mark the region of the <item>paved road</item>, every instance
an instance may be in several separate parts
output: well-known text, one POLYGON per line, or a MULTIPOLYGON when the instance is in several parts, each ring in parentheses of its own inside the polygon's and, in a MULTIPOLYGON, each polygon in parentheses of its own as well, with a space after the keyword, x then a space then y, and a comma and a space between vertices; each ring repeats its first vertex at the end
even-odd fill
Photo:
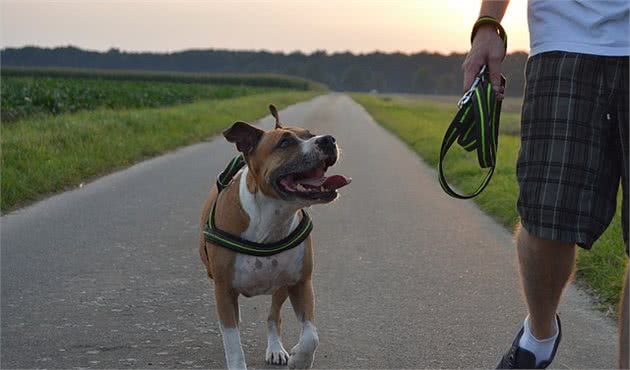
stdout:
MULTIPOLYGON (((455 368, 492 367, 515 333, 525 313, 517 289, 514 249, 509 233, 479 211, 473 204, 450 199, 443 194, 432 171, 401 143, 375 123, 363 109, 346 96, 333 94, 293 106, 281 113, 283 120, 335 135, 345 151, 337 170, 354 180, 334 205, 313 208, 316 267, 317 321, 321 342, 314 366, 321 368, 455 368)), ((197 217, 211 180, 235 153, 231 145, 218 138, 140 164, 2 217, 1 237, 1 367, 185 368, 222 367, 224 363, 221 340, 215 318, 212 290, 197 255, 197 217)), ((612 321, 593 311, 588 298, 571 287, 562 306, 565 339, 557 357, 556 367, 611 368, 615 362, 615 331, 612 321)), ((265 323, 270 297, 242 299, 242 335, 249 367, 264 367, 265 323)), ((298 330, 289 307, 285 305, 286 348, 296 343, 298 330)), ((261 124, 269 128, 272 121, 268 117, 261 124)))

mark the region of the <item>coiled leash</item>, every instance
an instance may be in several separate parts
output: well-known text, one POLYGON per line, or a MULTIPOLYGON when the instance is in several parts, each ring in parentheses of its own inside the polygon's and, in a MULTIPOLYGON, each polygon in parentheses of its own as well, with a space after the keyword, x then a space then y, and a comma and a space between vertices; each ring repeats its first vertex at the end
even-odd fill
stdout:
MULTIPOLYGON (((470 199, 480 194, 488 184, 495 170, 497 155, 501 102, 497 100, 491 85, 487 66, 483 65, 480 71, 475 78, 470 89, 465 93, 458 103, 458 111, 445 133, 441 146, 438 167, 439 182, 443 190, 450 196, 460 199, 470 199), (456 142, 468 152, 476 150, 478 162, 482 169, 489 168, 487 173, 476 190, 470 194, 460 194, 454 191, 448 183, 443 170, 443 162, 450 148, 456 142)), ((497 20, 490 17, 480 17, 473 28, 471 43, 480 25, 493 23, 504 42, 505 47, 507 50, 507 36, 497 20)), ((505 87, 505 78, 501 75, 501 85, 505 87)))
MULTIPOLYGON (((215 214, 217 201, 215 200, 203 232, 205 240, 214 244, 234 251, 240 253, 255 256, 270 256, 293 248, 301 244, 309 235, 313 228, 312 220, 306 211, 302 209, 302 218, 298 226, 290 235, 283 239, 273 243, 258 243, 246 240, 218 229, 215 224, 215 214)), ((218 175, 216 183, 219 193, 229 185, 235 175, 247 164, 241 154, 231 160, 226 169, 218 175)), ((206 256, 208 256, 207 245, 206 247, 206 256)))

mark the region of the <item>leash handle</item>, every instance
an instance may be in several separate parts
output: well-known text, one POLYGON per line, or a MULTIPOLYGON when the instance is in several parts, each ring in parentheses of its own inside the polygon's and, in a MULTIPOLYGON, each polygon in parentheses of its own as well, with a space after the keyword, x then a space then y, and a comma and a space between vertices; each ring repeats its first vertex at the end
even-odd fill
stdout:
POLYGON ((483 25, 490 24, 494 26, 498 34, 502 40, 504 44, 505 54, 507 54, 508 38, 507 34, 505 30, 497 19, 493 17, 489 16, 480 16, 475 23, 471 32, 471 44, 473 43, 474 39, 479 28, 483 25))

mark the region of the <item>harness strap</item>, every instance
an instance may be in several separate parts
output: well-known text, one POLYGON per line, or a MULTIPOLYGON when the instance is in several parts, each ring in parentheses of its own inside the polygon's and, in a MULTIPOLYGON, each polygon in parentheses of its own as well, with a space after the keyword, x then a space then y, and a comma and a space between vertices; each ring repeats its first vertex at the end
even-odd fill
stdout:
POLYGON ((222 171, 217 177, 216 183, 219 193, 228 186, 231 181, 238 171, 243 168, 246 163, 242 155, 238 155, 231 160, 225 170, 222 171))
MULTIPOLYGON (((302 243, 310 234, 313 228, 312 220, 305 210, 301 210, 302 214, 302 218, 296 229, 284 239, 271 243, 259 243, 250 241, 228 233, 217 228, 215 223, 216 203, 216 199, 211 208, 207 223, 204 227, 204 240, 239 253, 255 256, 270 256, 296 247, 302 243)), ((230 161, 226 169, 217 176, 217 186, 219 194, 228 185, 239 170, 244 167, 246 163, 243 156, 239 155, 230 161)), ((207 249, 206 245, 206 256, 209 258, 207 249)))
POLYGON ((213 206, 211 213, 210 227, 206 227, 204 233, 206 240, 236 252, 256 256, 270 256, 293 248, 301 244, 309 235, 313 228, 312 220, 306 211, 302 210, 302 218, 299 225, 290 235, 283 239, 273 243, 258 243, 243 239, 217 229, 214 225, 214 215, 215 207, 213 206))
MULTIPOLYGON (((498 144, 499 125, 501 106, 501 102, 497 100, 489 80, 489 75, 486 68, 482 68, 471 88, 460 102, 460 108, 448 128, 443 138, 438 165, 438 175, 440 185, 447 194, 457 199, 470 199, 480 194, 488 184, 495 170, 498 144), (478 162, 481 168, 490 168, 476 190, 470 194, 460 194, 454 191, 448 183, 443 168, 443 162, 450 148, 456 142, 467 151, 476 150, 478 162)), ((505 86, 505 80, 502 76, 502 85, 505 86)))

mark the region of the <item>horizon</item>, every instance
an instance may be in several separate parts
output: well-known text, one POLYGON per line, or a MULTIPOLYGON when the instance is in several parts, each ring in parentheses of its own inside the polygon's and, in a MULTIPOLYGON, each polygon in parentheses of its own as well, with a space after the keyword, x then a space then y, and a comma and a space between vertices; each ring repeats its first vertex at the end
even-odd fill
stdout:
MULTIPOLYGON (((49 50, 69 48, 77 49, 86 52, 108 53, 114 49, 121 53, 134 54, 174 54, 195 51, 214 51, 264 53, 290 55, 295 53, 299 53, 308 56, 318 53, 323 53, 328 56, 348 53, 357 56, 375 54, 383 54, 387 55, 400 54, 408 56, 420 54, 429 54, 445 56, 466 54, 466 52, 445 52, 422 50, 411 52, 392 51, 388 52, 379 50, 355 52, 346 50, 346 51, 312 50, 314 51, 306 52, 300 50, 286 51, 282 50, 252 49, 246 49, 208 48, 195 48, 167 51, 135 50, 124 50, 114 47, 104 50, 89 49, 69 44, 68 45, 46 46, 30 45, 1 47, 0 50, 14 49, 35 48, 49 50)), ((507 55, 519 53, 529 53, 525 50, 508 50, 507 55)))
MULTIPOLYGON (((214 2, 188 0, 177 2, 163 0, 148 2, 134 0, 129 2, 4 0, 0 4, 0 45, 2 49, 28 47, 53 48, 70 46, 89 51, 107 52, 112 49, 130 53, 173 53, 191 50, 220 50, 280 53, 288 54, 299 52, 307 55, 319 51, 334 54, 349 52, 353 54, 391 53, 414 54, 426 52, 444 55, 467 53, 469 45, 469 33, 478 13, 480 0, 419 0, 327 2, 323 4, 313 1, 292 2, 288 0, 277 0, 271 3, 258 1, 214 2)), ((508 53, 529 51, 525 0, 513 0, 502 22, 509 35, 508 53)))

